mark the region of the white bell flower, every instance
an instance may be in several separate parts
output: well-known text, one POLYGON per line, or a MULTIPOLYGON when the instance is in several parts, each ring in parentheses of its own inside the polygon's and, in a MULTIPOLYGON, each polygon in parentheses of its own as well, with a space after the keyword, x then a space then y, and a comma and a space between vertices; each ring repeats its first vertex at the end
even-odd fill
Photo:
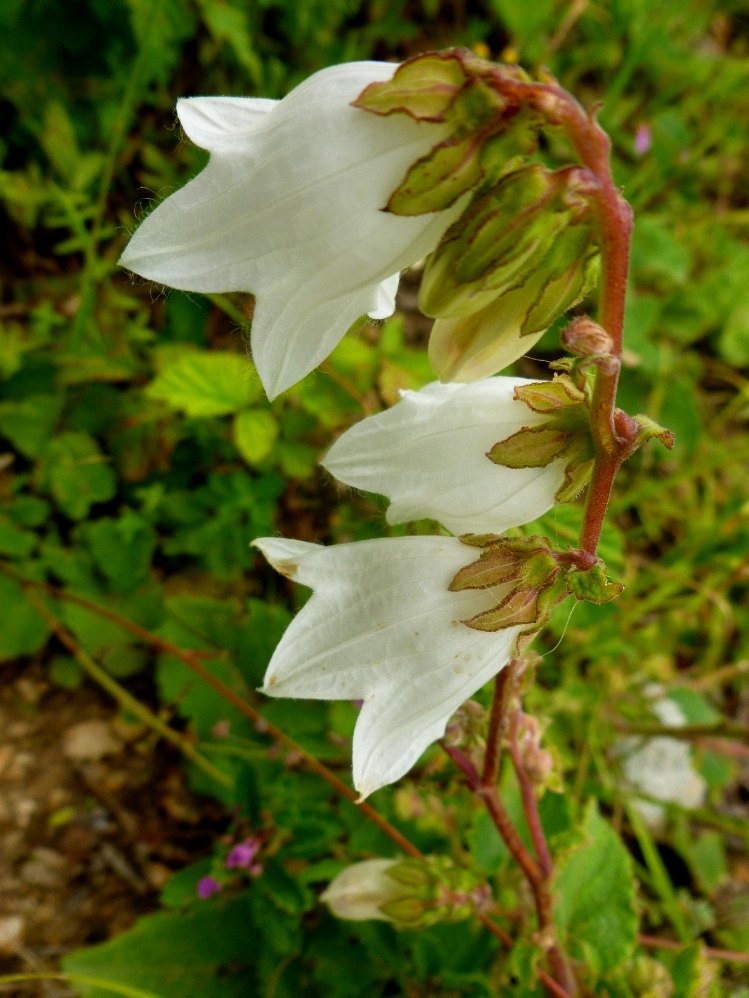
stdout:
MULTIPOLYGON (((649 739, 631 738, 623 739, 619 750, 627 754, 622 764, 624 775, 633 786, 656 800, 675 803, 688 808, 700 808, 704 803, 707 792, 706 780, 694 769, 692 748, 688 742, 667 736, 658 736, 649 739)), ((668 697, 661 697, 652 703, 652 709, 662 724, 679 728, 687 723, 680 706, 668 697)), ((665 822, 665 809, 652 801, 635 798, 634 804, 649 827, 655 831, 661 830, 665 822)))
POLYGON ((522 427, 539 425, 549 417, 535 413, 524 403, 513 398, 515 387, 533 382, 517 378, 497 377, 466 384, 433 382, 417 392, 404 390, 401 401, 390 409, 356 423, 337 440, 322 463, 337 479, 351 486, 384 495, 391 499, 386 518, 392 524, 423 518, 436 519, 453 533, 500 533, 538 518, 555 504, 555 494, 565 479, 565 461, 557 460, 543 468, 512 469, 494 464, 486 455, 494 444, 518 432, 522 427))
POLYGON ((327 904, 335 917, 348 920, 392 920, 382 912, 381 906, 405 894, 404 886, 387 875, 387 871, 399 861, 392 859, 374 858, 353 864, 340 872, 321 895, 320 900, 327 904))
POLYGON ((253 358, 268 395, 273 398, 322 363, 357 317, 385 318, 393 312, 400 271, 431 252, 459 208, 409 218, 382 211, 410 166, 449 134, 446 125, 416 121, 406 114, 383 117, 350 106, 370 82, 390 80, 398 65, 374 61, 343 64, 320 70, 280 101, 250 98, 204 97, 179 100, 176 110, 188 138, 211 154, 207 167, 195 178, 159 205, 141 224, 124 251, 119 263, 141 276, 180 290, 210 293, 237 291, 252 292, 256 298, 251 341, 253 358))
POLYGON ((509 590, 508 585, 450 593, 448 587, 458 570, 476 559, 476 550, 450 537, 415 536, 344 543, 330 547, 279 538, 263 538, 253 542, 276 570, 315 591, 285 632, 268 666, 262 691, 269 696, 364 700, 353 736, 353 781, 362 798, 405 775, 428 746, 442 735, 453 712, 508 663, 521 626, 490 633, 470 628, 461 622, 495 606, 509 590))

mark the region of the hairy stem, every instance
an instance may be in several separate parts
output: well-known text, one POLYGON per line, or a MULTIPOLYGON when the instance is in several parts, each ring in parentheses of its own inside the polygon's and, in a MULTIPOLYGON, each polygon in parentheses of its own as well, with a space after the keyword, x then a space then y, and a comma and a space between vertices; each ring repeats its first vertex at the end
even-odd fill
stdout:
POLYGON ((535 788, 526 769, 518 741, 518 729, 520 717, 520 710, 515 710, 510 721, 509 751, 520 789, 524 813, 541 869, 546 878, 550 878, 553 870, 553 862, 540 818, 535 788))
POLYGON ((482 777, 483 786, 495 786, 498 779, 501 754, 502 740, 506 723, 509 704, 514 690, 518 664, 517 660, 512 660, 495 676, 495 687, 489 723, 485 756, 482 777))
POLYGON ((548 877, 527 849, 508 814, 495 785, 485 786, 474 765, 460 749, 440 741, 441 746, 466 777, 470 787, 482 799, 493 822, 509 851, 528 881, 534 896, 540 931, 546 945, 547 956, 555 985, 549 989, 556 995, 565 994, 572 997, 576 992, 576 986, 563 952, 556 939, 556 930, 553 915, 553 906, 548 877))

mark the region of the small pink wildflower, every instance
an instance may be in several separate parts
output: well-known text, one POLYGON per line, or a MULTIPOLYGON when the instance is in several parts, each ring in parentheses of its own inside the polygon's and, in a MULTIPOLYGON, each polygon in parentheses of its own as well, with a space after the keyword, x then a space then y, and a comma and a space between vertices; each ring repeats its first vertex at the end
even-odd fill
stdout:
POLYGON ((251 837, 243 842, 233 847, 226 859, 226 868, 231 869, 238 868, 251 869, 255 857, 260 848, 261 843, 258 839, 251 837))
POLYGON ((214 876, 207 876, 200 879, 197 884, 197 894, 201 899, 206 900, 212 896, 222 891, 223 886, 214 876))

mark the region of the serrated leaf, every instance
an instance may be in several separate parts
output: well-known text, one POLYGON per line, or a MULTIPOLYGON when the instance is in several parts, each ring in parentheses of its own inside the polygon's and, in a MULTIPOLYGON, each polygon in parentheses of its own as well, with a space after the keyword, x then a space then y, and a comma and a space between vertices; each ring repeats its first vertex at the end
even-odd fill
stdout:
POLYGON ((585 846, 559 857, 552 886, 556 900, 555 919, 563 943, 574 958, 587 961, 598 972, 614 971, 631 957, 637 941, 638 920, 635 905, 635 886, 630 856, 614 830, 600 815, 595 801, 591 800, 587 808, 582 827, 587 839, 585 846))
POLYGON ((566 579, 568 591, 579 601, 587 601, 599 604, 608 602, 621 594, 624 590, 624 586, 619 583, 612 583, 607 580, 604 565, 599 562, 587 571, 573 571, 568 574, 566 579))
POLYGON ((215 352, 211 353, 192 351, 180 356, 176 362, 162 371, 146 389, 146 393, 150 398, 159 399, 193 417, 219 416, 237 412, 255 403, 262 396, 262 387, 253 364, 248 358, 238 354, 227 352, 215 352))
POLYGON ((429 53, 403 62, 390 81, 371 83, 354 102, 353 106, 382 116, 397 113, 406 113, 417 120, 436 122, 443 122, 445 114, 467 79, 459 58, 449 53, 429 53))
POLYGON ((267 458, 271 453, 279 433, 278 423, 273 413, 268 410, 257 409, 240 412, 235 416, 233 428, 233 436, 235 444, 244 460, 251 465, 257 465, 267 458))
POLYGON ((483 174, 480 158, 480 144, 473 135, 462 138, 450 138, 436 146, 427 154, 415 162, 408 171, 405 178, 389 199, 386 210, 396 215, 413 216, 447 209, 463 194, 479 182, 483 174))
POLYGON ((495 444, 486 455, 496 464, 515 469, 537 467, 545 467, 553 461, 563 456, 571 444, 572 440, 571 436, 550 424, 545 424, 538 427, 525 427, 508 438, 495 444))

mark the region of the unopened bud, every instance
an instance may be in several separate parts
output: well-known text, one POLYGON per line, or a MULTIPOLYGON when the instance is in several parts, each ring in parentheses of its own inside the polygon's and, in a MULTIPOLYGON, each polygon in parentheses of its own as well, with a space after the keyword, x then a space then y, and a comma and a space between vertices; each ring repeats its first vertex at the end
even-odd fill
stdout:
POLYGON ((590 221, 591 212, 585 195, 590 185, 588 172, 578 168, 570 168, 552 173, 539 164, 531 164, 509 174, 473 202, 448 230, 427 263, 421 285, 419 303, 424 314, 437 318, 460 318, 479 311, 499 295, 523 285, 548 255, 556 239, 566 226, 590 221))
POLYGON ((578 356, 587 358, 598 357, 611 354, 614 348, 613 340, 607 332, 593 320, 586 316, 580 316, 572 321, 564 330, 561 335, 561 341, 564 348, 569 352, 578 356))
POLYGON ((393 921, 382 910, 382 905, 392 902, 404 897, 408 894, 408 889, 389 876, 388 872, 399 861, 391 859, 378 858, 364 861, 348 867, 335 877, 321 896, 321 900, 328 905, 333 915, 339 918, 349 920, 368 920, 375 919, 393 921))
POLYGON ((480 310, 464 317, 437 320, 432 330, 429 345, 429 359, 435 371, 443 382, 471 382, 497 373, 528 352, 557 317, 582 299, 595 284, 598 271, 598 252, 589 242, 590 233, 587 226, 574 226, 561 241, 548 268, 546 260, 530 275, 523 285, 499 295, 480 310))
POLYGON ((476 902, 487 903, 481 892, 481 883, 471 872, 455 867, 449 859, 437 856, 406 860, 374 859, 354 864, 343 871, 333 880, 321 897, 336 917, 349 920, 377 919, 390 921, 402 929, 425 927, 439 921, 452 921, 470 916, 476 902))

